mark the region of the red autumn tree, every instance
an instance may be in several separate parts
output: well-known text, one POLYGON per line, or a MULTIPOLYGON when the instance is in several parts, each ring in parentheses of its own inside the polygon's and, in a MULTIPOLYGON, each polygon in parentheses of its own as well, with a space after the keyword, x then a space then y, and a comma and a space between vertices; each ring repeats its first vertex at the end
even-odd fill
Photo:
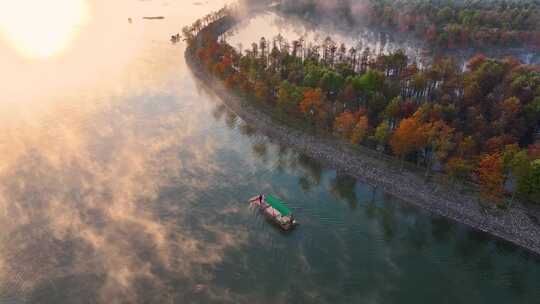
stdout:
POLYGON ((313 116, 318 114, 321 109, 322 105, 322 93, 321 89, 316 89, 310 88, 305 91, 302 100, 299 105, 300 112, 304 114, 313 116))
POLYGON ((405 119, 400 122, 398 127, 395 131, 390 139, 390 144, 394 153, 402 159, 408 154, 412 152, 417 150, 422 147, 426 144, 427 137, 425 125, 420 122, 420 115, 416 115, 405 119))
POLYGON ((355 116, 350 111, 346 111, 337 116, 335 120, 333 128, 335 133, 343 138, 347 139, 350 138, 352 132, 354 127, 355 127, 355 116))
POLYGON ((540 143, 535 143, 537 144, 530 145, 528 149, 528 153, 530 158, 533 159, 540 159, 540 143))
POLYGON ((504 181, 503 168, 503 161, 501 155, 497 153, 493 154, 488 154, 483 156, 480 160, 476 172, 480 186, 480 193, 482 198, 489 201, 496 202, 500 202, 504 189, 503 185, 504 181))
POLYGON ((467 68, 472 71, 473 71, 477 70, 486 60, 488 58, 483 54, 478 54, 469 59, 469 60, 467 63, 467 68))
POLYGON ((426 39, 429 41, 434 41, 436 39, 437 35, 437 28, 435 24, 432 24, 428 29, 426 32, 426 39))
POLYGON ((363 115, 358 120, 352 131, 352 133, 350 139, 351 143, 357 145, 355 144, 360 144, 364 139, 367 134, 369 126, 369 122, 367 116, 363 115))

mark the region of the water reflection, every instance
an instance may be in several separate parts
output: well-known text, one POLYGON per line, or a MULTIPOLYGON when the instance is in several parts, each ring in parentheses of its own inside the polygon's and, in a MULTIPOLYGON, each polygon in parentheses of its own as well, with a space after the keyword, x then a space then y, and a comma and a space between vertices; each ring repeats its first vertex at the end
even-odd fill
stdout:
POLYGON ((357 182, 356 178, 352 177, 349 175, 338 170, 335 179, 332 180, 330 192, 336 195, 338 199, 347 201, 351 209, 355 209, 358 203, 356 193, 356 186, 357 182))
POLYGON ((131 59, 121 83, 112 88, 107 84, 94 91, 94 82, 74 96, 68 86, 61 99, 51 100, 44 93, 41 99, 33 101, 39 107, 23 111, 4 103, 2 114, 11 117, 4 120, 0 143, 3 164, 0 168, 0 221, 2 225, 0 236, 0 301, 60 303, 169 302, 195 295, 206 300, 225 299, 225 291, 215 287, 205 288, 212 276, 211 267, 223 260, 226 249, 236 247, 246 240, 245 232, 226 221, 240 211, 234 207, 221 208, 203 217, 195 217, 187 211, 198 202, 204 202, 204 191, 215 181, 211 179, 189 178, 190 172, 199 172, 200 176, 219 176, 221 169, 206 162, 216 152, 213 141, 197 141, 208 127, 208 121, 204 119, 206 107, 197 107, 187 115, 183 115, 184 108, 194 106, 186 101, 194 98, 190 90, 186 92, 171 88, 187 85, 177 81, 180 58, 172 56, 178 49, 157 50, 150 44, 146 50, 131 59), (186 146, 192 148, 183 160, 177 154, 186 146), (182 184, 166 195, 175 180, 181 180, 182 184), (186 193, 179 192, 182 188, 191 190, 186 193))
MULTIPOLYGON (((356 263, 365 272, 368 263, 377 263, 371 255, 385 247, 390 248, 390 257, 384 258, 385 268, 389 267, 395 269, 389 273, 382 271, 385 284, 389 281, 402 281, 390 275, 393 271, 410 273, 413 268, 422 276, 439 276, 442 269, 448 266, 463 265, 469 269, 475 269, 484 274, 471 280, 478 287, 477 279, 496 278, 503 279, 506 286, 516 294, 526 294, 527 286, 531 283, 511 276, 515 271, 515 264, 502 272, 505 267, 493 261, 492 247, 507 246, 516 249, 506 243, 494 240, 486 235, 461 227, 457 232, 454 224, 447 220, 439 217, 432 217, 379 191, 375 188, 361 185, 355 179, 340 172, 329 173, 311 159, 303 155, 294 155, 285 162, 284 150, 278 144, 275 150, 281 164, 289 163, 288 172, 300 174, 299 185, 312 200, 318 200, 314 197, 321 194, 321 188, 328 187, 328 193, 334 196, 338 201, 355 202, 347 207, 352 213, 361 205, 365 218, 352 217, 353 223, 338 215, 341 211, 329 202, 323 202, 328 208, 328 213, 316 213, 318 220, 324 224, 309 221, 309 213, 313 212, 312 207, 302 206, 300 211, 309 229, 317 229, 318 239, 334 249, 331 254, 339 257, 340 262, 336 264, 329 263, 325 252, 316 253, 320 249, 312 246, 312 240, 301 241, 301 253, 307 257, 301 258, 301 265, 311 265, 305 270, 312 278, 314 286, 323 282, 318 280, 313 264, 324 263, 324 274, 337 282, 347 278, 339 295, 324 289, 319 292, 330 299, 354 299, 362 289, 355 283, 363 279, 354 269, 356 263), (358 251, 358 246, 371 246, 378 244, 372 249, 362 253, 355 259, 347 258, 354 252, 358 251), (312 180, 311 175, 305 175, 309 168, 314 169, 314 177, 318 182, 305 188, 305 180, 312 180), (339 274, 332 272, 327 274, 328 269, 341 269, 339 274), (320 231, 329 225, 333 227, 334 231, 320 231), (428 260, 416 257, 412 259, 416 255, 429 256, 428 260), (407 251, 402 251, 401 244, 407 244, 407 251), (299 166, 298 163, 311 164, 315 166, 299 166), (436 269, 429 270, 424 263, 436 269), (363 225, 357 221, 368 220, 363 225), (343 270, 340 265, 348 265, 343 270), (362 197, 361 204, 357 198, 362 197), (359 241, 362 245, 354 244, 359 241)), ((291 289, 289 293, 300 299, 305 299, 309 293, 291 289)), ((467 302, 472 295, 464 296, 449 296, 456 302, 467 302)), ((398 299, 386 294, 381 302, 391 302, 398 299)), ((454 280, 447 292, 459 286, 454 280)), ((370 275, 375 277, 380 270, 373 269, 370 275)), ((408 299, 415 298, 412 294, 401 294, 408 299)), ((424 296, 436 298, 436 294, 428 294, 424 296)), ((274 148, 266 146, 267 153, 274 148)), ((428 282, 415 276, 416 280, 428 282)), ((364 289, 364 296, 370 292, 364 289)), ((258 141, 254 141, 252 145, 258 145, 258 141)), ((298 258, 287 256, 292 259, 298 258)))
MULTIPOLYGON (((154 116, 145 111, 127 111, 122 105, 107 112, 87 119, 95 121, 105 119, 96 130, 88 125, 89 130, 63 125, 57 127, 69 134, 53 134, 52 138, 34 129, 47 145, 27 138, 22 139, 17 156, 3 167, 0 176, 0 206, 4 237, 0 251, 2 273, 0 288, 8 297, 22 296, 31 300, 38 300, 40 295, 33 294, 47 286, 65 290, 61 284, 70 278, 96 276, 93 299, 105 303, 113 299, 123 299, 132 302, 148 297, 154 301, 161 301, 166 294, 158 292, 170 284, 168 276, 185 278, 184 286, 187 290, 177 290, 173 293, 186 292, 196 284, 191 278, 201 280, 210 275, 204 266, 218 263, 222 260, 225 249, 238 246, 245 238, 244 232, 223 222, 239 211, 235 209, 218 209, 215 213, 193 218, 187 211, 193 203, 204 201, 204 192, 214 183, 212 178, 202 180, 201 176, 220 176, 221 169, 207 163, 215 149, 211 142, 192 142, 197 131, 189 130, 201 122, 193 121, 194 116, 178 118, 177 110, 167 115, 162 110, 154 116), (191 189, 188 193, 176 193, 168 197, 162 197, 163 188, 170 187, 171 180, 182 180, 182 188, 191 189), (149 285, 156 293, 139 298, 135 291, 140 284, 149 285), (177 158, 177 151, 189 144, 193 151, 187 151, 186 158, 177 158), (106 122, 106 117, 115 114, 115 121, 106 122), (196 171, 198 179, 188 177, 196 171), (190 169, 184 170, 186 160, 190 169), (144 125, 149 131, 141 130, 144 125)), ((143 101, 140 108, 147 108, 143 101)))
MULTIPOLYGON (((265 192, 275 193, 288 200, 301 222, 301 228, 293 234, 284 236, 264 225, 264 219, 256 218, 261 222, 249 228, 248 240, 243 246, 243 251, 250 252, 247 256, 240 255, 226 262, 222 267, 239 273, 239 277, 223 271, 218 274, 217 281, 241 293, 261 296, 256 301, 280 303, 306 301, 310 303, 371 301, 383 303, 408 303, 440 300, 440 295, 445 294, 450 302, 467 303, 471 301, 504 303, 518 299, 525 301, 539 292, 534 281, 540 275, 538 260, 513 246, 420 210, 385 193, 380 189, 366 185, 339 171, 329 170, 309 157, 296 153, 259 133, 253 126, 239 122, 229 127, 249 140, 249 155, 258 161, 261 168, 258 174, 248 174, 254 181, 255 188, 265 192), (500 251, 499 246, 512 248, 513 252, 500 251), (244 286, 254 286, 249 291, 244 286), (515 277, 518 272, 522 278, 515 277)), ((226 124, 228 114, 219 114, 217 119, 226 124)), ((229 111, 218 103, 213 111, 229 111)), ((253 161, 246 157, 245 162, 253 161)))
POLYGON ((305 155, 299 155, 297 163, 301 168, 303 173, 299 180, 300 185, 304 191, 309 191, 312 187, 320 185, 323 170, 321 164, 320 164, 311 158, 305 155))

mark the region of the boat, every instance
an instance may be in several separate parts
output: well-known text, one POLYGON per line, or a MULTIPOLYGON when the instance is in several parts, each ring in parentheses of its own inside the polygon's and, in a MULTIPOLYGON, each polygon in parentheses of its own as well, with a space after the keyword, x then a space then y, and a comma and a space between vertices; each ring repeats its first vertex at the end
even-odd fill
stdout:
POLYGON ((180 40, 180 34, 178 33, 176 34, 171 36, 171 39, 170 39, 173 44, 178 43, 180 40))
POLYGON ((295 220, 291 210, 287 206, 284 202, 277 198, 271 195, 265 195, 261 194, 250 199, 249 201, 250 205, 256 207, 270 220, 281 228, 282 230, 287 231, 291 230, 298 225, 297 221, 295 220))

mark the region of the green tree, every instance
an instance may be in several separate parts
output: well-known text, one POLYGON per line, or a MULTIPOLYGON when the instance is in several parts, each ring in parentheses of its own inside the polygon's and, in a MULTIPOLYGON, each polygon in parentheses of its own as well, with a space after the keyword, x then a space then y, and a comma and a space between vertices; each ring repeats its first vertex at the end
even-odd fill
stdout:
POLYGON ((342 76, 335 72, 334 71, 326 70, 322 76, 319 84, 321 88, 328 95, 326 96, 332 98, 337 96, 338 92, 343 88, 345 82, 342 76))
POLYGON ((518 145, 514 144, 505 146, 502 155, 503 164, 505 175, 505 179, 512 177, 517 181, 517 185, 516 189, 513 189, 512 196, 510 203, 512 203, 516 194, 518 193, 520 188, 527 182, 528 175, 530 170, 530 160, 526 150, 521 150, 518 145))
POLYGON ((321 79, 324 74, 324 69, 320 67, 313 63, 308 63, 305 68, 304 84, 305 86, 314 88, 318 87, 321 79))
POLYGON ((391 100, 391 101, 386 107, 383 113, 382 112, 383 117, 393 123, 394 123, 400 118, 401 110, 400 104, 401 100, 401 98, 400 97, 396 97, 391 100))
POLYGON ((487 60, 474 72, 473 76, 476 80, 480 86, 482 92, 484 96, 493 90, 494 87, 500 83, 503 78, 504 74, 504 69, 502 65, 498 62, 494 60, 487 60))
POLYGON ((298 87, 289 83, 286 79, 280 85, 277 94, 277 104, 278 108, 284 112, 289 114, 293 114, 297 112, 298 105, 302 98, 302 93, 298 87))
POLYGON ((526 121, 529 126, 534 127, 540 120, 540 96, 539 96, 532 102, 531 102, 525 106, 523 110, 526 121))
POLYGON ((385 147, 391 135, 391 131, 390 126, 386 120, 385 120, 378 125, 373 136, 373 139, 377 142, 378 146, 377 149, 380 153, 384 153, 385 147))
POLYGON ((384 83, 384 74, 378 71, 370 70, 358 78, 358 80, 355 84, 358 90, 363 91, 367 93, 372 93, 377 90, 381 89, 384 83))
POLYGON ((451 157, 446 164, 446 170, 450 179, 451 184, 455 184, 456 181, 462 181, 466 180, 469 176, 472 170, 472 166, 464 159, 460 157, 451 157))
MULTIPOLYGON (((440 163, 444 163, 449 155, 450 151, 454 148, 454 143, 453 139, 454 135, 454 129, 450 127, 444 122, 439 120, 429 126, 427 131, 428 143, 432 150, 436 160, 440 162, 440 163)), ((429 176, 432 165, 432 157, 428 157, 426 165, 426 178, 429 176)))
POLYGON ((522 196, 526 199, 536 204, 540 204, 540 158, 530 163, 529 171, 519 184, 519 191, 522 196))
POLYGON ((437 17, 438 21, 442 24, 445 24, 451 21, 453 18, 454 11, 450 7, 446 6, 437 13, 437 17))

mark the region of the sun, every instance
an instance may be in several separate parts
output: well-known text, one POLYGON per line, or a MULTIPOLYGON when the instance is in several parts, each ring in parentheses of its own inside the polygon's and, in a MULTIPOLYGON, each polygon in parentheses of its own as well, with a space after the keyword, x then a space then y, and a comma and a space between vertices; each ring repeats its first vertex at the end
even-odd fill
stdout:
POLYGON ((89 12, 88 5, 86 0, 0 0, 0 38, 4 40, 22 56, 33 58, 47 58, 59 53, 68 46, 70 41, 76 33, 79 27, 87 21, 89 12))

